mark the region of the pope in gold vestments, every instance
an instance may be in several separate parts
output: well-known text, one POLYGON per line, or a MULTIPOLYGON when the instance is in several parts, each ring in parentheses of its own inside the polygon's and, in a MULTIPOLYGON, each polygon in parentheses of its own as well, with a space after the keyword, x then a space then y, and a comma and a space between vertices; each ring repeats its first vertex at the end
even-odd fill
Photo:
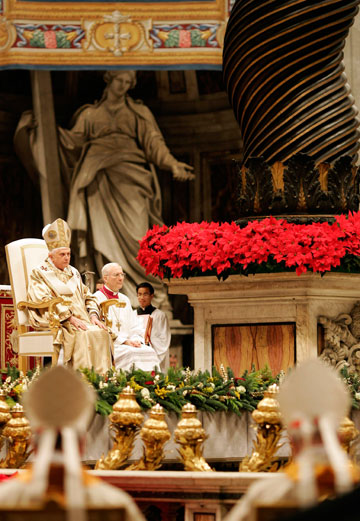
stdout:
MULTIPOLYGON (((70 251, 65 240, 52 242, 58 247, 52 248, 48 235, 56 237, 67 232, 70 241, 70 231, 65 221, 58 219, 43 235, 50 251, 49 256, 43 263, 32 271, 29 282, 28 291, 28 298, 32 301, 45 301, 60 296, 64 298, 66 303, 56 305, 56 312, 60 319, 61 327, 54 342, 57 360, 62 346, 64 351, 64 365, 70 365, 75 369, 93 367, 97 373, 105 373, 111 366, 111 338, 105 327, 99 320, 99 314, 97 302, 81 279, 79 272, 73 267, 69 265, 70 251)), ((48 311, 41 309, 29 311, 31 326, 38 330, 49 329, 49 320, 48 311)))

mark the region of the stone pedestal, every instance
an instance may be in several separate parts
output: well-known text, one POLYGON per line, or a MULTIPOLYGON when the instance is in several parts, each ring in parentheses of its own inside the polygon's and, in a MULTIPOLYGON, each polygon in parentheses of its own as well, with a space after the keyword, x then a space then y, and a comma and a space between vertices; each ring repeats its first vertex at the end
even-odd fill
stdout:
POLYGON ((335 318, 341 313, 349 313, 355 303, 360 297, 360 274, 327 273, 323 276, 309 272, 300 276, 290 273, 258 274, 248 276, 234 275, 223 281, 219 281, 215 276, 191 278, 187 280, 173 279, 168 282, 169 293, 187 295, 189 302, 194 307, 194 362, 195 370, 211 370, 213 363, 212 334, 212 326, 222 324, 268 324, 295 323, 295 360, 298 362, 318 355, 318 315, 324 315, 330 318, 335 318))

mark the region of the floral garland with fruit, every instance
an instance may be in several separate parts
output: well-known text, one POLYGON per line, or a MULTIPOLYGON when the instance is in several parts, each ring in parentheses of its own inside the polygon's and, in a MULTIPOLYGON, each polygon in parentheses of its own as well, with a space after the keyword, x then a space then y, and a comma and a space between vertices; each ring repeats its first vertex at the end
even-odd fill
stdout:
MULTIPOLYGON (((178 369, 170 368, 166 374, 157 371, 147 372, 137 369, 127 372, 120 370, 109 370, 105 375, 101 375, 92 370, 84 369, 80 371, 82 376, 94 389, 97 395, 96 412, 102 415, 109 415, 112 411, 112 407, 118 399, 119 393, 128 385, 133 388, 137 401, 144 412, 157 403, 163 406, 166 411, 180 414, 182 406, 190 402, 199 410, 213 413, 217 411, 233 412, 239 416, 244 412, 256 409, 258 402, 262 399, 267 388, 274 383, 280 383, 285 375, 284 371, 274 377, 268 368, 259 370, 245 371, 241 377, 235 377, 231 369, 221 366, 219 371, 214 367, 211 374, 207 371, 192 371, 188 369, 178 369)), ((8 365, 7 369, 2 371, 2 381, 1 388, 6 395, 6 399, 10 407, 20 400, 22 395, 41 373, 40 368, 29 372, 25 375, 15 367, 8 365)), ((347 386, 352 398, 352 407, 360 410, 360 376, 355 373, 350 373, 344 366, 340 371, 340 375, 347 386)))
POLYGON ((155 226, 149 230, 141 241, 137 259, 149 274, 162 278, 185 278, 202 275, 215 275, 223 279, 232 274, 247 274, 287 271, 295 271, 299 276, 308 270, 321 273, 329 271, 338 271, 352 273, 360 273, 360 212, 336 216, 333 223, 325 222, 314 222, 310 224, 297 224, 271 217, 260 220, 250 221, 246 226, 242 227, 234 222, 226 223, 203 222, 199 223, 179 223, 173 226, 155 226))

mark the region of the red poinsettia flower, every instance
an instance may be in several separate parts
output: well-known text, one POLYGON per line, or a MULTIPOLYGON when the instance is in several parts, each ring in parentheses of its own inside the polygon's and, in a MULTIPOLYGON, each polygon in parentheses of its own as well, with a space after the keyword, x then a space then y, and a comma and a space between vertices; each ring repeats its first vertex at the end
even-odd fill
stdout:
POLYGON ((332 224, 328 223, 296 224, 272 217, 266 218, 260 221, 251 221, 242 229, 235 222, 229 223, 187 223, 183 222, 170 227, 153 226, 140 242, 140 247, 137 259, 149 274, 160 277, 185 277, 201 273, 215 273, 220 275, 232 272, 241 273, 251 265, 265 263, 270 260, 280 263, 284 263, 286 267, 294 269, 299 276, 308 270, 323 273, 339 266, 346 255, 360 256, 360 212, 346 215, 336 216, 336 222, 332 224))

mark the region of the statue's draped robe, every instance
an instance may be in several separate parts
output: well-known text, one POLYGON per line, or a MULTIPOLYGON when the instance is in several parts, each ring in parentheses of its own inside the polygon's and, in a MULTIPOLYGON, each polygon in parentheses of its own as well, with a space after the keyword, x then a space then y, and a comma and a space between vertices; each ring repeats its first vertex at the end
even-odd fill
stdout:
POLYGON ((168 171, 177 162, 166 146, 162 135, 150 111, 143 105, 128 98, 117 111, 110 113, 103 104, 87 106, 80 111, 72 130, 59 129, 59 135, 63 170, 73 168, 68 217, 67 221, 73 232, 77 232, 79 259, 89 259, 89 246, 94 249, 94 260, 99 273, 104 262, 118 262, 127 274, 124 284, 124 291, 131 299, 133 306, 137 305, 135 285, 144 280, 148 280, 155 288, 157 306, 168 307, 167 294, 163 285, 152 276, 146 276, 143 269, 136 260, 139 247, 139 241, 153 225, 162 225, 160 188, 153 165, 168 171))
MULTIPOLYGON (((98 306, 96 300, 91 294, 88 288, 82 282, 79 272, 74 268, 69 266, 63 270, 57 269, 50 260, 46 259, 43 263, 32 271, 29 282, 28 291, 28 300, 33 301, 44 301, 60 296, 67 300, 69 304, 57 304, 56 311, 60 318, 61 327, 55 340, 56 354, 58 356, 62 345, 64 352, 64 364, 71 365, 74 369, 94 367, 97 373, 105 373, 111 366, 111 341, 109 333, 90 322, 89 313, 94 312, 98 314, 98 306), (68 322, 71 315, 80 319, 85 322, 88 329, 78 331, 68 322)), ((49 329, 49 318, 47 310, 38 309, 29 311, 31 325, 35 329, 39 330, 49 329)))
MULTIPOLYGON (((124 295, 118 292, 118 300, 125 303, 125 307, 110 306, 108 316, 112 323, 111 329, 116 337, 114 341, 114 357, 116 369, 131 370, 132 366, 145 371, 151 371, 156 368, 160 369, 160 360, 154 348, 150 345, 145 345, 144 340, 143 331, 137 319, 136 312, 132 310, 129 299, 124 295), (135 347, 123 343, 127 340, 142 342, 140 347, 135 347)), ((107 298, 101 291, 97 291, 95 295, 99 304, 107 300, 107 298)))

